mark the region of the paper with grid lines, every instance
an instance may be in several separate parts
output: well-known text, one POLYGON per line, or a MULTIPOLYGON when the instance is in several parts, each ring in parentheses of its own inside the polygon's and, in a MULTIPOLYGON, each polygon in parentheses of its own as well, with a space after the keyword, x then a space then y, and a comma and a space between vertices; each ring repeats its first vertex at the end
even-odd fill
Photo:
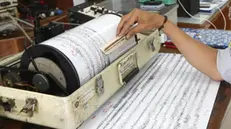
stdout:
POLYGON ((154 63, 150 66, 146 72, 140 76, 138 81, 129 83, 128 86, 124 87, 107 102, 80 127, 80 129, 206 129, 209 121, 212 110, 219 87, 219 82, 212 81, 212 80, 194 68, 188 63, 182 55, 174 54, 158 54, 153 60, 154 63))

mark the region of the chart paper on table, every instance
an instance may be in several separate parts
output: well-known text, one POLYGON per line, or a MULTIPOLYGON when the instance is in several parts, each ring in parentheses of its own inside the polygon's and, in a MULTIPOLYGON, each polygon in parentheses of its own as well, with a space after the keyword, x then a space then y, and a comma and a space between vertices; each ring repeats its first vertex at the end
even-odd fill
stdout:
POLYGON ((128 86, 124 87, 110 99, 79 128, 81 129, 206 129, 209 121, 212 110, 219 87, 220 83, 212 80, 197 70, 188 63, 182 55, 176 54, 159 54, 152 60, 154 60, 147 70, 139 77, 138 81, 129 83, 128 86))

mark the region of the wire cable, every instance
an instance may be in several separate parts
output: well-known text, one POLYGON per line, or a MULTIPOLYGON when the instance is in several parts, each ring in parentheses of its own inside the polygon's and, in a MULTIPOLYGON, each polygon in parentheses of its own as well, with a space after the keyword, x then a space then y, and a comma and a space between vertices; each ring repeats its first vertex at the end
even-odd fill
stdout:
POLYGON ((13 19, 12 20, 23 33, 25 35, 32 45, 36 45, 35 44, 28 34, 26 32, 21 26, 22 25, 19 25, 15 18, 9 14, 9 16, 8 14, 9 18, 13 19))
POLYGON ((204 18, 200 18, 192 16, 185 8, 181 2, 182 1, 178 0, 178 2, 181 6, 184 11, 191 17, 194 19, 202 20, 200 19, 202 19, 206 21, 212 25, 216 30, 218 28, 210 21, 204 18))
POLYGON ((73 25, 78 26, 82 24, 73 23, 69 23, 61 22, 52 21, 52 23, 65 25, 73 25))
POLYGON ((34 25, 21 19, 14 17, 14 19, 29 26, 32 27, 34 27, 34 25))

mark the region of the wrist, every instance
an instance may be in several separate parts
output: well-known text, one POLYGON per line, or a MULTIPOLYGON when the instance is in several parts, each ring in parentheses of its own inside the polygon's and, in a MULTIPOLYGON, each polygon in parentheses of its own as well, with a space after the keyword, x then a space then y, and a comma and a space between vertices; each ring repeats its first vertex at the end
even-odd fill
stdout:
POLYGON ((165 18, 164 16, 157 14, 157 17, 154 19, 157 20, 156 27, 157 28, 159 28, 163 25, 165 18))

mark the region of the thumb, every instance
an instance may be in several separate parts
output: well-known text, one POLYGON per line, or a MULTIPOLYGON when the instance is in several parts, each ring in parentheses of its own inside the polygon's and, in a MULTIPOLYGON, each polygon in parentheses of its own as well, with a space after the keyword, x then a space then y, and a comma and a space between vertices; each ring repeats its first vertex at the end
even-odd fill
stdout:
POLYGON ((141 32, 142 30, 143 32, 143 26, 141 25, 139 25, 133 28, 128 32, 126 37, 128 38, 126 39, 129 39, 137 33, 141 32))

